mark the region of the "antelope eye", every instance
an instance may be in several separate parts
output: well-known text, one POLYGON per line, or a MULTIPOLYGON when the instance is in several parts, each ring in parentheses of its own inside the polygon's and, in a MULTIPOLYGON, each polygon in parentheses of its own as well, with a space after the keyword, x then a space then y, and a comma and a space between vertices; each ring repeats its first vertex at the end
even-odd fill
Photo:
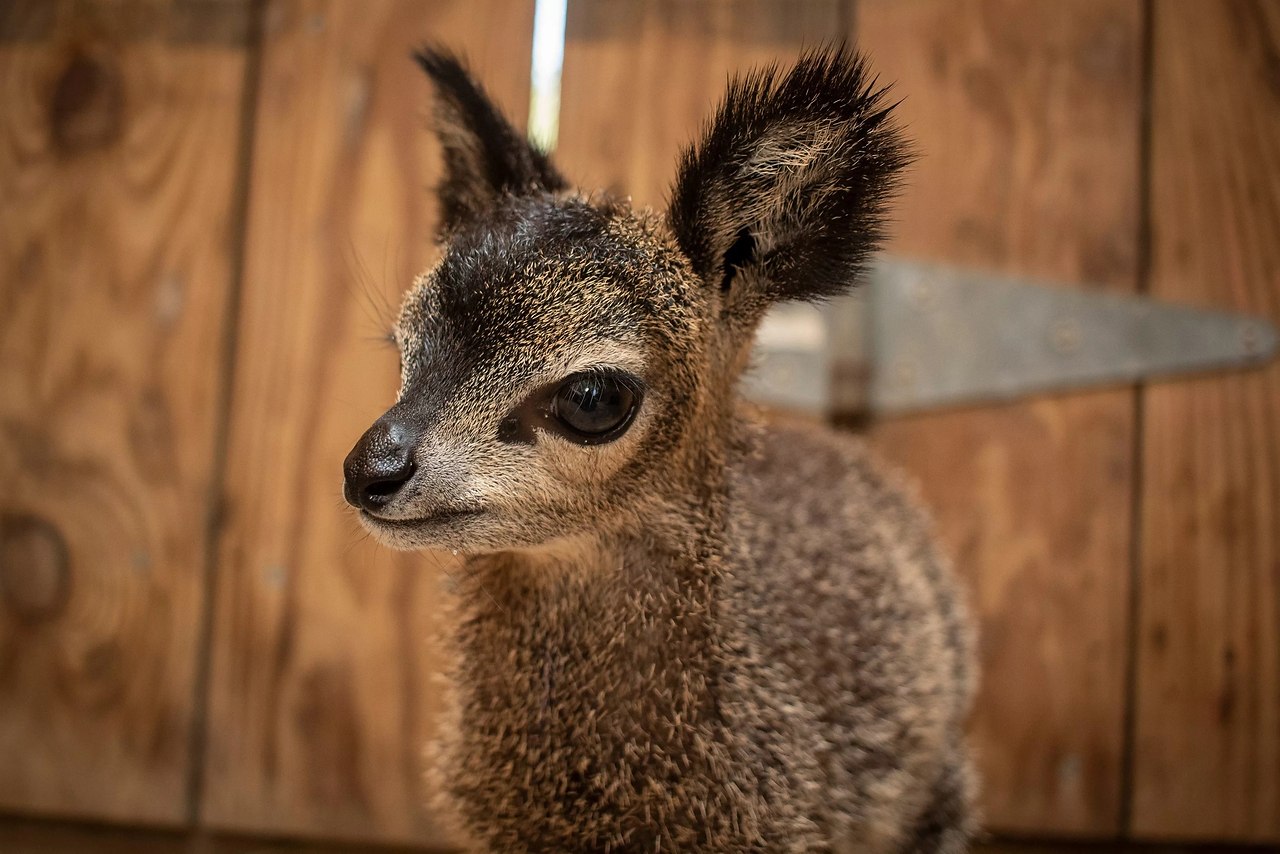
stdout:
POLYGON ((621 436, 630 423, 637 408, 640 384, 634 378, 612 371, 593 371, 572 375, 560 385, 551 400, 550 412, 570 437, 585 444, 595 444, 611 441, 621 436))

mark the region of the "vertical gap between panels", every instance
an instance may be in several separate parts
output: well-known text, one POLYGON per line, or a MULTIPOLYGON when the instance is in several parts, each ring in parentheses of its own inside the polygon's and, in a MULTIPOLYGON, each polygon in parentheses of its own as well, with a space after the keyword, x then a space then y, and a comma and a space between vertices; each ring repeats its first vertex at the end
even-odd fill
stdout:
POLYGON ((216 569, 224 518, 223 509, 234 377, 238 340, 240 310, 246 261, 253 150, 263 51, 264 0, 245 0, 244 61, 236 158, 235 186, 229 213, 232 239, 228 290, 224 311, 225 330, 220 360, 222 369, 217 390, 215 413, 216 422, 205 531, 206 551, 202 577, 202 610, 196 649, 192 717, 188 753, 188 777, 186 782, 187 820, 192 829, 200 826, 205 788, 206 746, 216 595, 216 569))
POLYGON ((567 0, 536 0, 531 56, 528 136, 533 143, 546 152, 553 151, 557 142, 560 107, 561 80, 566 32, 567 0))
MULTIPOLYGON (((1145 420, 1146 384, 1139 382, 1133 392, 1132 476, 1130 514, 1131 536, 1130 544, 1122 746, 1118 830, 1122 838, 1132 838, 1136 751, 1138 686, 1140 657, 1144 490, 1145 482, 1145 420)), ((1138 168, 1137 257, 1136 283, 1139 294, 1146 296, 1151 293, 1152 243, 1152 158, 1155 70, 1155 21, 1156 9, 1154 0, 1143 0, 1141 8, 1141 64, 1138 168)))

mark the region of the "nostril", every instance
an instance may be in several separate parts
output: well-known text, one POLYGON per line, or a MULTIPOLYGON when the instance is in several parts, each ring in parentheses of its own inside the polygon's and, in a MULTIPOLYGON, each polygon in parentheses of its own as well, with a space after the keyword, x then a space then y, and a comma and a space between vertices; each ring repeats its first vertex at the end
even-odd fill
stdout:
POLYGON ((360 505, 366 509, 373 509, 381 507, 389 503, 414 473, 414 466, 412 460, 407 460, 394 471, 387 471, 379 472, 377 476, 369 479, 360 486, 359 493, 360 505))
POLYGON ((365 488, 366 495, 373 497, 388 497, 399 491, 404 481, 382 481, 371 484, 365 488))
POLYGON ((400 489, 413 475, 414 467, 411 461, 405 466, 394 474, 369 483, 364 486, 363 492, 364 496, 372 500, 384 503, 396 494, 400 489))

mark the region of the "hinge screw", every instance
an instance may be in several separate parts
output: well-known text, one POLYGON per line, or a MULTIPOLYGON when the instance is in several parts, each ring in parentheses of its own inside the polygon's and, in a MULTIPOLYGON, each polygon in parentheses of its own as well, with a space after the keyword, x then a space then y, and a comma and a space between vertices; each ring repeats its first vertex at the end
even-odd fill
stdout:
POLYGON ((907 361, 899 363, 896 367, 893 374, 896 385, 905 388, 914 386, 916 382, 917 370, 916 366, 913 362, 907 361))
POLYGON ((1051 344, 1054 351, 1063 356, 1069 356, 1075 354, 1080 347, 1081 331, 1078 322, 1073 318, 1068 317, 1059 319, 1053 323, 1050 334, 1051 344))
POLYGON ((922 311, 928 311, 934 308, 937 301, 936 289, 932 283, 926 279, 917 282, 912 292, 914 302, 917 308, 922 311))
POLYGON ((1260 348, 1260 337, 1258 327, 1254 324, 1245 324, 1242 329, 1242 342, 1245 353, 1249 355, 1256 355, 1260 348))

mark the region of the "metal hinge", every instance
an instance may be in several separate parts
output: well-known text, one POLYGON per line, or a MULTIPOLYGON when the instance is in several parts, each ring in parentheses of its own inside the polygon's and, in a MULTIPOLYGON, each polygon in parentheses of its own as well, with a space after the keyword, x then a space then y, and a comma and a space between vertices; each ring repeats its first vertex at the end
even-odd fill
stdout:
POLYGON ((778 307, 766 317, 757 337, 754 366, 744 380, 746 394, 763 403, 816 413, 885 415, 1016 398, 1038 393, 1135 382, 1159 377, 1262 365, 1277 353, 1277 329, 1265 319, 1077 288, 1058 287, 943 266, 882 257, 872 266, 866 286, 821 307, 793 304, 778 307))

